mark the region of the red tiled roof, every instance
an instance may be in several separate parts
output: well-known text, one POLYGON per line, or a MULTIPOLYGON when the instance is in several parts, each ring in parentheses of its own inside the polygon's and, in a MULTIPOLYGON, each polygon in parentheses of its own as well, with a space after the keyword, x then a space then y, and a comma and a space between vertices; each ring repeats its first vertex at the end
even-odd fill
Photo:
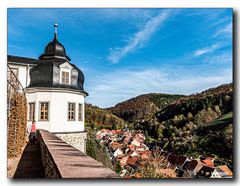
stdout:
POLYGON ((210 167, 214 167, 214 163, 209 159, 204 159, 206 160, 202 160, 203 163, 210 167))
POLYGON ((129 157, 127 161, 127 164, 130 165, 135 165, 136 162, 138 158, 136 157, 129 157))
POLYGON ((134 151, 129 151, 127 154, 130 156, 133 152, 134 151))
POLYGON ((146 154, 142 154, 141 157, 143 159, 148 159, 150 157, 146 154))
POLYGON ((125 156, 125 154, 118 154, 116 158, 119 159, 125 156))
POLYGON ((124 145, 117 142, 112 142, 111 144, 112 148, 116 148, 121 147, 124 145))
POLYGON ((116 133, 117 134, 121 134, 122 133, 120 129, 115 131, 116 133))
POLYGON ((130 157, 125 155, 123 155, 125 156, 121 158, 120 161, 121 162, 128 161, 126 160, 130 157))
POLYGON ((217 167, 224 172, 224 174, 225 172, 227 176, 233 176, 233 172, 227 167, 229 166, 224 165, 217 167))
POLYGON ((147 150, 143 151, 135 151, 139 154, 142 155, 143 154, 147 154, 147 155, 151 154, 151 151, 147 150))
POLYGON ((135 149, 135 146, 131 144, 132 145, 128 145, 128 148, 132 151, 136 150, 135 149))
POLYGON ((141 173, 135 173, 134 176, 136 178, 142 178, 142 177, 141 173))
POLYGON ((103 129, 99 130, 103 133, 106 132, 110 132, 110 130, 108 129, 103 129))

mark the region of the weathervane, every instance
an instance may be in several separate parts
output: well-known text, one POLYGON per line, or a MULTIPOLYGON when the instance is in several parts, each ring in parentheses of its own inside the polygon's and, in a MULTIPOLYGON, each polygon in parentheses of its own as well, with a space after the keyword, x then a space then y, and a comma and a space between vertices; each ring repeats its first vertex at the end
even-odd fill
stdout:
POLYGON ((54 26, 55 30, 55 34, 57 34, 58 23, 55 23, 54 26))

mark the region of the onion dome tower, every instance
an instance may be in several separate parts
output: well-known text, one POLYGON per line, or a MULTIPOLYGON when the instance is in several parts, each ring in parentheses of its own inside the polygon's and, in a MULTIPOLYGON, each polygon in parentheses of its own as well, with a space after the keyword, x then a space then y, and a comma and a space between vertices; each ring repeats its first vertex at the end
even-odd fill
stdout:
POLYGON ((53 40, 49 42, 46 46, 42 55, 40 55, 39 60, 39 65, 32 68, 30 72, 30 80, 31 78, 30 84, 27 88, 38 87, 53 87, 58 88, 73 89, 81 92, 87 96, 88 94, 89 93, 85 92, 83 87, 84 81, 84 76, 81 70, 73 64, 69 62, 72 60, 67 56, 65 48, 58 40, 58 34, 57 32, 58 24, 54 24, 55 31, 54 34, 53 40), (69 69, 68 73, 68 77, 65 78, 69 80, 67 82, 63 82, 62 79, 62 72, 64 68, 68 68, 69 69), (62 68, 60 68, 64 66, 66 67, 62 68))

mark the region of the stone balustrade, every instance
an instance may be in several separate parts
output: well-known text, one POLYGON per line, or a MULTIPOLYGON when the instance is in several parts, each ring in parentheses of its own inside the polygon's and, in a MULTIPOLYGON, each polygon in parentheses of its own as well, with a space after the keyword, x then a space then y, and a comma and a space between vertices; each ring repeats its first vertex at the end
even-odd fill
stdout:
POLYGON ((39 129, 37 132, 37 138, 40 144, 42 160, 46 178, 120 178, 120 176, 110 169, 105 167, 104 165, 65 142, 55 135, 45 130, 39 129))

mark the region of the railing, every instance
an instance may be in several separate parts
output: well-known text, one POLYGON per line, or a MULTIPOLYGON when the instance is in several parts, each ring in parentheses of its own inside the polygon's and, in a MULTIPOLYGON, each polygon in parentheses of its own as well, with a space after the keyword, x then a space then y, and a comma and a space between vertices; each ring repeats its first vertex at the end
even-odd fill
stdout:
POLYGON ((25 92, 23 87, 18 79, 18 78, 15 74, 11 69, 9 65, 6 66, 8 67, 7 74, 7 96, 8 116, 9 116, 10 105, 10 101, 13 93, 18 92, 16 93, 24 94, 25 97, 25 92))

